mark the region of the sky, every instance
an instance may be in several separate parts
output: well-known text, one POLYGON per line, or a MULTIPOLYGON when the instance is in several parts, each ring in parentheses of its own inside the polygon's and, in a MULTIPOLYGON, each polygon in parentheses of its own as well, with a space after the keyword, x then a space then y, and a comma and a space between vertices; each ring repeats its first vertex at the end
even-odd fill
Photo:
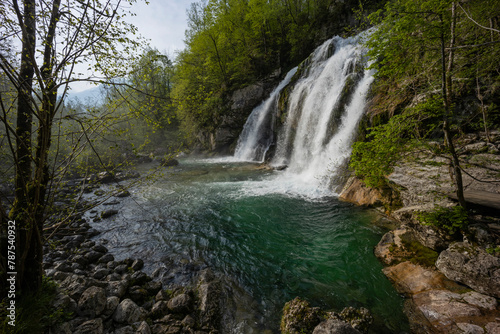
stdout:
MULTIPOLYGON (((184 49, 184 34, 187 27, 187 16, 186 11, 192 2, 196 2, 198 0, 149 0, 148 6, 144 0, 138 0, 130 9, 130 11, 136 13, 136 16, 128 17, 126 21, 135 25, 142 36, 149 39, 149 45, 174 58, 175 52, 184 49)), ((79 93, 96 87, 88 83, 72 84, 72 93, 79 93)))
POLYGON ((142 0, 132 6, 131 11, 138 15, 130 18, 127 21, 137 26, 141 35, 151 40, 150 43, 152 47, 156 47, 159 51, 164 52, 166 51, 168 55, 173 55, 175 50, 180 50, 184 48, 184 33, 187 27, 187 18, 186 11, 195 0, 149 0, 149 6, 142 0))

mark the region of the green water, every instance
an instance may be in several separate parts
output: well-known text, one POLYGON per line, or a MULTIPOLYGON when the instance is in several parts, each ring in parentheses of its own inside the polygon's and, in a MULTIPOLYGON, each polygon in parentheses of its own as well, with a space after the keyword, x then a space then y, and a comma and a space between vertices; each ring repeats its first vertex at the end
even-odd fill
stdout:
MULTIPOLYGON (((133 191, 133 196, 124 203, 119 214, 101 228, 103 237, 109 240, 109 248, 117 254, 142 257, 148 264, 151 271, 162 263, 199 263, 233 280, 254 301, 247 311, 241 304, 242 312, 255 312, 252 326, 255 333, 266 327, 275 332, 279 327, 280 312, 285 302, 297 296, 303 297, 316 306, 339 311, 345 306, 366 307, 374 314, 376 322, 374 333, 397 333, 407 331, 407 322, 402 312, 402 300, 381 272, 382 267, 373 254, 373 249, 385 231, 372 223, 377 217, 371 212, 340 201, 333 196, 313 198, 287 193, 274 178, 276 172, 256 170, 254 166, 226 163, 208 163, 201 161, 186 161, 149 185, 133 191)), ((247 299, 238 302, 242 304, 249 303, 247 299)))

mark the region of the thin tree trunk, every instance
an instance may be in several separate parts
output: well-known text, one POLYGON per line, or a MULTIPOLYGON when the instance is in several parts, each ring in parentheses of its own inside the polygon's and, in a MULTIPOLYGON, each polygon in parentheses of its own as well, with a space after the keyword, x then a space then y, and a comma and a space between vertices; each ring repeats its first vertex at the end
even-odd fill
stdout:
MULTIPOLYGON (((451 79, 451 73, 447 73, 445 50, 444 26, 442 29, 440 37, 441 41, 441 52, 442 74, 442 94, 444 106, 443 125, 443 129, 445 142, 450 152, 452 160, 453 174, 455 180, 456 192, 459 203, 462 207, 466 208, 466 204, 464 196, 463 183, 459 160, 454 145, 449 123, 451 115, 451 87, 446 86, 451 79)), ((448 66, 451 69, 453 65, 453 54, 450 55, 448 66)), ((451 40, 454 44, 454 26, 452 22, 452 36, 451 40)), ((440 20, 443 25, 443 19, 441 15, 440 20)), ((451 12, 455 15, 453 11, 451 12)))

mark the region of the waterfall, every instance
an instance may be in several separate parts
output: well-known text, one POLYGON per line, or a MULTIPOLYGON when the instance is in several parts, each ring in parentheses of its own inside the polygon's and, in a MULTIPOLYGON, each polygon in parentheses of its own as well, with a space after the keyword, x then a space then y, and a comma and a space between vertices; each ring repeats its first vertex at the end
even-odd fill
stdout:
POLYGON ((275 151, 270 163, 273 167, 287 167, 276 179, 288 188, 283 191, 304 193, 321 189, 329 191, 332 187, 332 182, 345 164, 351 153, 351 145, 355 138, 358 123, 364 111, 368 91, 373 78, 373 71, 364 69, 366 64, 365 49, 358 44, 360 36, 344 39, 337 36, 320 45, 300 67, 294 81, 290 82, 290 73, 276 89, 271 96, 253 111, 239 140, 235 157, 240 160, 262 161, 266 151, 271 143, 263 139, 272 137, 268 134, 274 131, 272 117, 276 117, 278 95, 287 85, 294 86, 286 88, 289 92, 285 120, 278 132, 275 151))
POLYGON ((273 112, 276 108, 278 102, 279 94, 283 88, 288 84, 297 70, 297 66, 288 72, 284 80, 271 92, 270 96, 252 111, 245 124, 242 132, 238 140, 234 156, 238 161, 255 161, 262 162, 268 150, 274 139, 274 116, 273 112))

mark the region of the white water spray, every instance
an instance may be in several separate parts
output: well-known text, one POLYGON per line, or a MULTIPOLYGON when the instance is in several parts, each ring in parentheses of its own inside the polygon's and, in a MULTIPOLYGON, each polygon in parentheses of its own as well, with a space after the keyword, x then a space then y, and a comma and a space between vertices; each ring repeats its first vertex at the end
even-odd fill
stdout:
MULTIPOLYGON (((344 166, 351 153, 351 146, 355 136, 358 123, 364 111, 367 94, 374 75, 371 70, 363 70, 365 50, 358 44, 359 37, 345 39, 334 37, 317 48, 302 68, 301 78, 295 82, 289 96, 286 120, 279 132, 276 151, 271 161, 272 166, 287 166, 286 170, 280 173, 274 178, 259 185, 254 184, 251 188, 258 194, 272 192, 297 194, 309 197, 319 197, 332 194, 332 182, 338 174, 341 166, 344 166)), ((272 121, 263 122, 262 119, 270 119, 270 114, 275 114, 276 106, 280 91, 287 85, 289 80, 288 76, 268 99, 256 108, 250 117, 239 140, 235 158, 244 161, 262 161, 270 144, 263 151, 261 142, 262 134, 274 130, 266 126, 272 121)))
POLYGON ((265 155, 273 141, 274 123, 274 112, 278 102, 279 94, 283 88, 288 84, 297 70, 297 66, 288 72, 284 80, 271 92, 270 96, 252 111, 245 124, 237 143, 234 156, 237 161, 251 161, 264 162, 265 155))

